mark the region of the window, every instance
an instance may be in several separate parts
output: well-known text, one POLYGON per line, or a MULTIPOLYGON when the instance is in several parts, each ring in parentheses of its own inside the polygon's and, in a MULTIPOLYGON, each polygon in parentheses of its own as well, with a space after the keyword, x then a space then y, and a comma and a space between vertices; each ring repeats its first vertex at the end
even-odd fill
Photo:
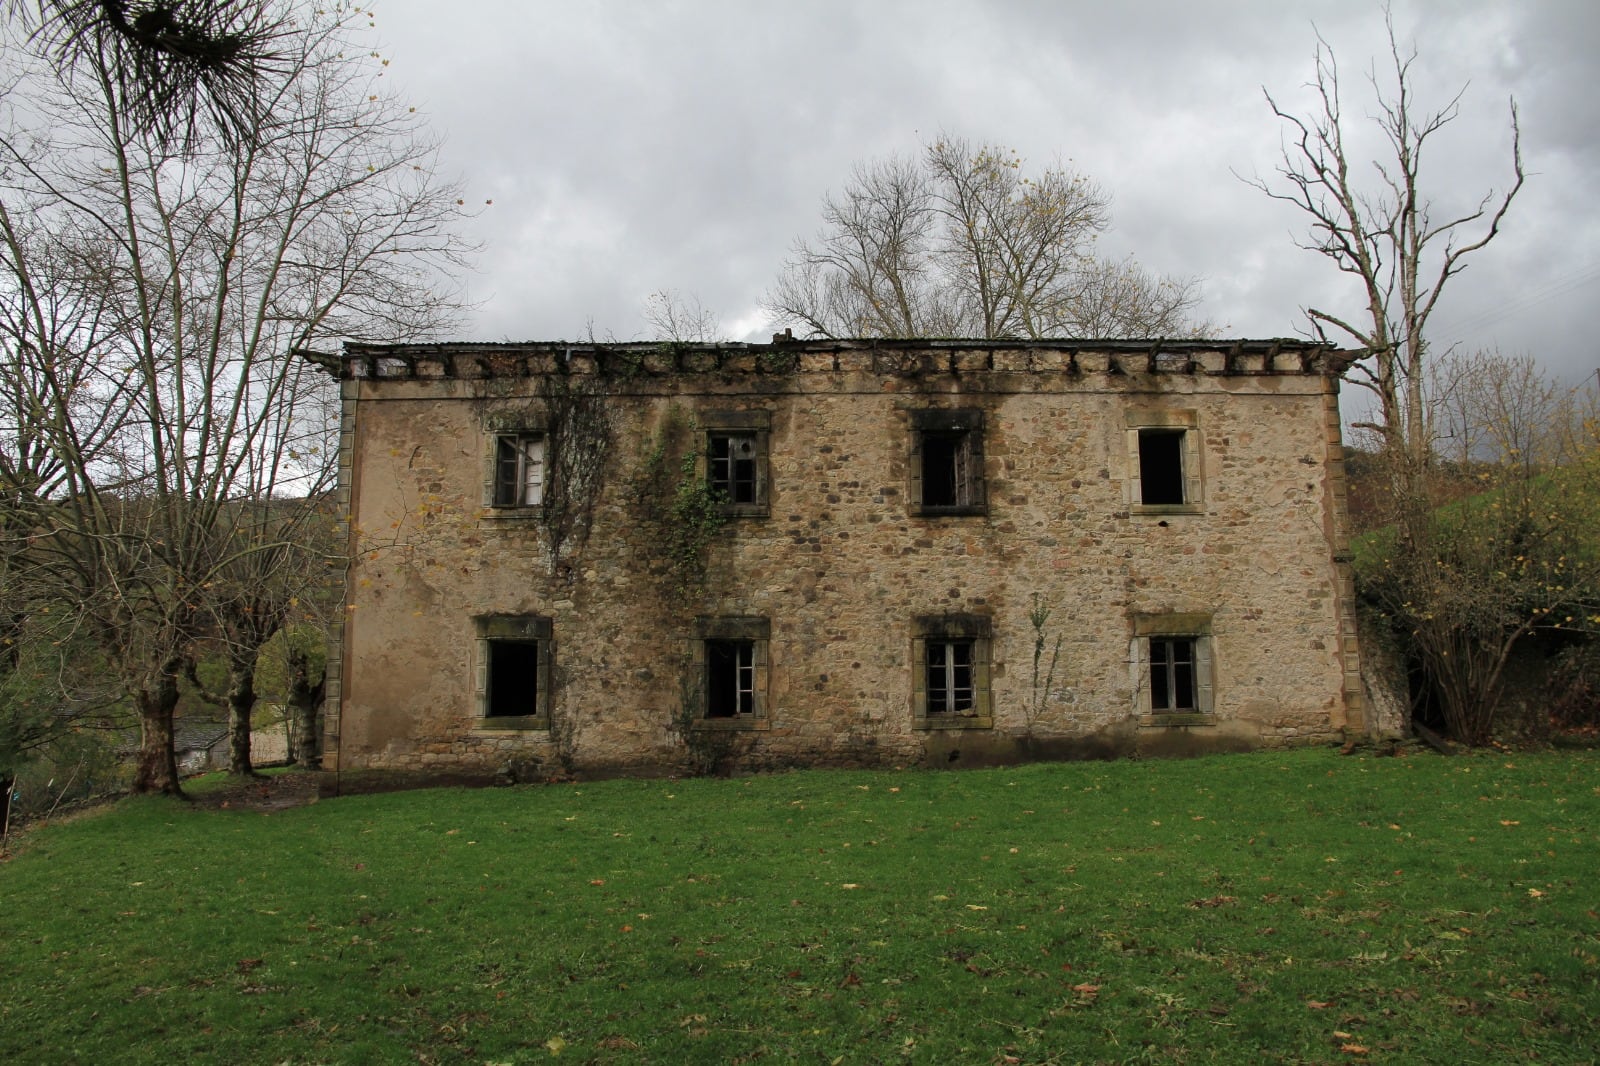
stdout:
POLYGON ((753 714, 755 707, 755 642, 751 640, 707 640, 706 645, 706 718, 729 718, 753 714))
POLYGON ((925 728, 979 728, 992 726, 990 699, 990 622, 987 616, 956 614, 921 616, 914 621, 913 650, 913 705, 915 724, 925 728))
POLYGON ((710 445, 710 488, 727 502, 734 505, 754 504, 758 501, 757 454, 756 436, 752 433, 728 433, 714 432, 709 435, 710 445))
POLYGON ((951 640, 929 638, 926 644, 926 714, 971 714, 976 706, 973 664, 975 642, 969 639, 951 640))
POLYGON ((1130 509, 1136 513, 1198 513, 1202 510, 1201 452, 1197 419, 1194 411, 1140 411, 1128 413, 1127 421, 1129 441, 1130 485, 1130 509))
POLYGON ((1136 693, 1136 713, 1144 724, 1208 724, 1213 710, 1212 693, 1211 618, 1202 614, 1153 614, 1136 616, 1134 622, 1133 670, 1136 693))
POLYGON ((763 727, 766 713, 767 663, 770 623, 765 617, 705 617, 696 620, 692 653, 696 674, 687 697, 691 702, 688 716, 695 727, 711 728, 740 728, 763 727))
POLYGON ((1196 657, 1196 639, 1189 637, 1151 637, 1149 641, 1150 679, 1150 699, 1153 712, 1193 712, 1197 710, 1196 657))
POLYGON ((1155 429, 1140 429, 1138 433, 1141 503, 1145 505, 1182 505, 1185 501, 1183 465, 1183 450, 1184 430, 1155 429))
POLYGON ((499 729, 547 729, 549 725, 549 699, 553 661, 550 619, 537 616, 488 616, 476 620, 478 715, 480 728, 499 729))
POLYGON ((524 508, 540 506, 543 499, 545 462, 545 437, 541 434, 518 434, 496 436, 493 478, 492 505, 497 508, 524 508))
POLYGON ((924 409, 912 411, 911 497, 913 513, 928 515, 985 514, 986 503, 983 473, 983 411, 975 409, 924 409))
POLYGON ((768 470, 767 457, 770 434, 771 412, 764 410, 747 411, 716 411, 700 412, 699 419, 706 428, 706 469, 707 486, 719 499, 723 514, 730 516, 764 516, 769 513, 768 470))

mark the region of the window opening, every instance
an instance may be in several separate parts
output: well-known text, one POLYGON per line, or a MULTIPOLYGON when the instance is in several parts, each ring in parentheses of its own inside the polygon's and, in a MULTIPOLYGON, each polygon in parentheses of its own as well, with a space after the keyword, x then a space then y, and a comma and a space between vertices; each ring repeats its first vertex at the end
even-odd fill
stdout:
POLYGON ((926 714, 964 713, 974 711, 976 704, 976 691, 974 679, 974 640, 943 640, 929 639, 926 644, 926 685, 927 701, 926 714))
POLYGON ((922 441, 923 464, 922 475, 922 504, 926 507, 966 507, 976 504, 973 476, 973 460, 970 433, 924 433, 922 441))
POLYGON ((710 486, 713 491, 721 493, 727 502, 734 504, 754 504, 758 502, 757 443, 755 434, 735 433, 713 433, 711 437, 710 486))
POLYGON ((485 701, 485 717, 525 717, 538 715, 539 673, 539 646, 537 642, 488 640, 488 672, 485 701))
POLYGON ((755 710, 755 642, 751 640, 707 640, 706 645, 706 718, 730 718, 753 714, 755 710))
POLYGON ((542 501, 544 454, 544 439, 541 435, 501 436, 497 442, 494 495, 494 507, 519 507, 538 506, 542 501))
POLYGON ((1181 429, 1142 429, 1138 431, 1141 502, 1145 505, 1180 505, 1185 503, 1183 457, 1185 431, 1181 429))
POLYGON ((1196 703, 1196 672, 1195 639, 1189 638, 1151 637, 1149 641, 1151 704, 1152 712, 1193 712, 1198 710, 1196 703))

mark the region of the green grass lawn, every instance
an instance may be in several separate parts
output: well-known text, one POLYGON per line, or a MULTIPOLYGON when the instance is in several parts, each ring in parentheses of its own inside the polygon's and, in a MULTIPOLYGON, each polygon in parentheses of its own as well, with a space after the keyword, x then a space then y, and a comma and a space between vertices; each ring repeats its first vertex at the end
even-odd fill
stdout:
POLYGON ((747 1062, 1593 1062, 1600 1050, 1600 753, 1377 758, 1307 751, 1175 761, 1044 765, 973 772, 810 772, 732 780, 638 781, 353 797, 267 814, 144 799, 29 834, 0 873, 0 1062, 316 1063, 747 1062))

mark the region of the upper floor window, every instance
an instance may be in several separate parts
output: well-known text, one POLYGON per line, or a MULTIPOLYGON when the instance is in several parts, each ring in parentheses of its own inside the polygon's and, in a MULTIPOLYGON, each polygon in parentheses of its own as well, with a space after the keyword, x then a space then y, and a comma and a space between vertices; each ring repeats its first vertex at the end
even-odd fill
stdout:
POLYGON ((492 505, 497 508, 537 507, 542 503, 545 483, 545 438, 542 434, 523 433, 496 436, 495 446, 492 505))
POLYGON ((707 486, 720 502, 723 513, 730 516, 766 516, 770 508, 768 457, 772 412, 762 409, 743 411, 703 411, 698 417, 706 432, 705 473, 707 486))
POLYGON ((1200 432, 1195 411, 1147 411, 1128 413, 1130 509, 1134 512, 1166 514, 1181 513, 1199 513, 1202 509, 1202 493, 1200 432))
POLYGON ((957 515, 986 513, 984 473, 983 411, 975 409, 922 409, 912 411, 911 498, 913 513, 925 515, 957 515))
POLYGON ((709 460, 709 483, 712 490, 728 503, 736 505, 757 504, 759 497, 759 481, 757 473, 758 444, 756 434, 752 432, 722 432, 714 431, 709 434, 710 453, 709 460))

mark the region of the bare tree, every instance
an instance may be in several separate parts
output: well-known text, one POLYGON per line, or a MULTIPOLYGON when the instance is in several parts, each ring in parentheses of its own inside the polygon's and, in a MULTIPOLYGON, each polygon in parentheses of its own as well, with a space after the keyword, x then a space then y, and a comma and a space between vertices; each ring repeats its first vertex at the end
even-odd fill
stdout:
POLYGON ((1109 226, 1110 195, 1083 175, 1058 166, 1029 177, 1015 152, 943 137, 925 146, 920 159, 895 157, 858 164, 841 193, 823 198, 823 227, 814 242, 801 240, 765 303, 777 326, 796 326, 813 336, 1105 337, 1194 335, 1205 329, 1186 320, 1198 297, 1193 280, 1154 279, 1130 261, 1105 262, 1094 255, 1094 239, 1109 226))
POLYGON ((647 296, 642 316, 655 333, 655 339, 680 342, 711 343, 722 340, 722 327, 716 314, 702 305, 697 297, 683 294, 677 290, 662 289, 647 296))
POLYGON ((314 493, 328 457, 303 453, 296 439, 318 383, 292 352, 335 338, 397 340, 431 336, 451 319, 458 304, 438 272, 458 265, 466 251, 452 229, 461 205, 456 190, 435 177, 435 151, 412 113, 383 92, 344 28, 345 13, 304 14, 275 41, 285 74, 247 115, 246 137, 201 135, 180 146, 125 114, 116 47, 88 49, 62 69, 41 52, 9 96, 0 145, 0 217, 10 295, 22 309, 2 343, 34 373, 48 437, 39 447, 60 465, 59 485, 30 532, 30 564, 47 567, 111 656, 140 715, 142 738, 134 788, 178 792, 171 722, 185 662, 238 604, 246 614, 263 608, 241 598, 241 589, 265 584, 249 566, 294 567, 296 531, 282 520, 291 500, 314 493), (94 267, 82 276, 106 313, 77 318, 71 331, 55 327, 58 245, 94 267), (84 370, 76 384, 61 378, 34 337, 63 332, 62 350, 84 370))
POLYGON ((1389 54, 1383 81, 1376 68, 1368 75, 1377 103, 1371 118, 1388 147, 1388 155, 1366 167, 1349 146, 1338 65, 1331 47, 1319 35, 1315 58, 1316 111, 1303 117, 1285 110, 1268 91, 1267 104, 1284 125, 1286 136, 1276 180, 1245 179, 1271 198, 1292 204, 1309 220, 1309 233, 1300 246, 1324 256, 1360 284, 1364 305, 1358 315, 1309 308, 1313 331, 1324 338, 1331 332, 1368 350, 1371 360, 1357 365, 1364 376, 1356 379, 1376 393, 1382 422, 1374 426, 1387 448, 1401 450, 1408 462, 1396 470, 1425 468, 1432 444, 1426 417, 1427 324, 1449 280, 1466 266, 1466 257, 1490 244, 1524 181, 1516 104, 1510 105, 1512 179, 1504 192, 1487 192, 1472 207, 1436 219, 1423 180, 1423 159, 1432 138, 1457 118, 1464 88, 1437 110, 1420 107, 1414 97, 1415 47, 1400 47, 1391 16, 1386 12, 1389 54))

